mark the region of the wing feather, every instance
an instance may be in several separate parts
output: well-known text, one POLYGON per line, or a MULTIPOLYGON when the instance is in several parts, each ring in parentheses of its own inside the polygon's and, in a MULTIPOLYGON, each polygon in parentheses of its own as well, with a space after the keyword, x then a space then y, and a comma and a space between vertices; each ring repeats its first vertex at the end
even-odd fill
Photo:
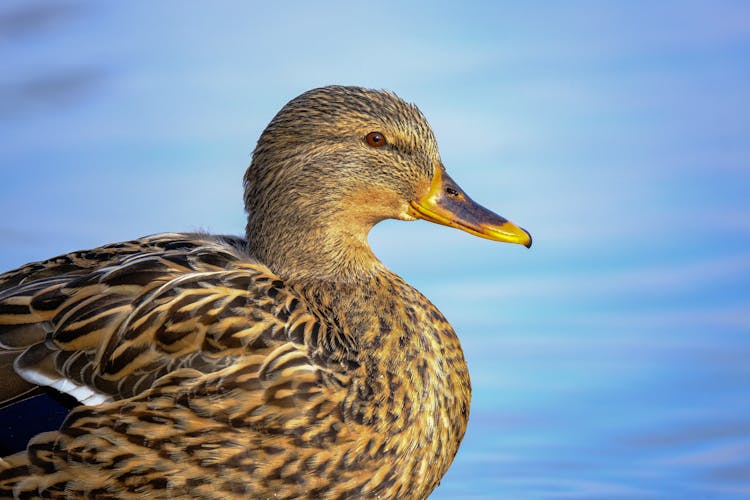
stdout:
MULTIPOLYGON (((313 398, 330 377, 319 353, 321 322, 307 310, 304 300, 293 293, 277 276, 245 255, 242 240, 183 234, 165 234, 65 255, 0 275, 0 345, 13 356, 15 370, 29 383, 51 386, 91 405, 134 396, 150 389, 176 383, 175 373, 220 374, 212 382, 231 385, 255 379, 261 392, 256 407, 285 408, 313 398), (236 366, 249 372, 236 376, 236 366)), ((29 384, 18 382, 18 390, 29 390, 29 384)), ((0 396, 11 398, 13 390, 5 390, 0 396)))

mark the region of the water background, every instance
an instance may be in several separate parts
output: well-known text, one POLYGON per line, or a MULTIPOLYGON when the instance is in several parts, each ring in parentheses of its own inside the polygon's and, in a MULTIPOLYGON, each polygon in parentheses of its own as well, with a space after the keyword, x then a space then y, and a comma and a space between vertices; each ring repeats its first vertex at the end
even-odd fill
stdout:
POLYGON ((376 255, 428 296, 451 321, 463 341, 472 376, 474 393, 469 429, 453 466, 431 498, 676 498, 750 498, 750 4, 741 1, 489 2, 218 2, 200 7, 182 2, 50 2, 10 0, 0 6, 0 270, 57 254, 163 231, 205 230, 238 234, 244 229, 240 182, 259 132, 285 102, 308 88, 335 83, 391 89, 419 105, 435 129, 447 169, 473 198, 531 231, 535 242, 532 250, 490 242, 428 223, 383 222, 370 236, 376 255))

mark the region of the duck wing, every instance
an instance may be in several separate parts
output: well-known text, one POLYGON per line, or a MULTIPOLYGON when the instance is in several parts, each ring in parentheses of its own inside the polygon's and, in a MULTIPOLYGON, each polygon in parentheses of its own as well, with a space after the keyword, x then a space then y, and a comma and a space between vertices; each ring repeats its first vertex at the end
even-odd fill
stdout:
MULTIPOLYGON (((69 254, 26 266, 0 276, 0 361, 8 375, 0 387, 0 401, 12 400, 37 385, 50 386, 90 405, 131 397, 151 387, 158 380, 180 369, 192 369, 204 374, 224 369, 251 352, 273 365, 273 357, 265 360, 276 348, 290 342, 296 346, 290 350, 308 359, 311 352, 305 345, 306 340, 316 346, 320 326, 301 301, 273 273, 244 254, 244 239, 194 234, 164 234, 69 254)), ((290 353, 277 353, 279 357, 289 357, 290 353)))
MULTIPOLYGON (((339 330, 335 319, 313 310, 305 299, 262 265, 245 255, 241 241, 172 234, 147 237, 120 254, 117 247, 101 247, 88 256, 66 256, 25 267, 32 272, 13 271, 2 278, 11 285, 0 293, 0 338, 7 352, 15 353, 14 370, 29 382, 51 386, 74 396, 87 405, 74 408, 59 431, 43 433, 32 439, 26 451, 0 460, 0 494, 36 495, 57 493, 85 497, 129 495, 217 497, 216 491, 260 497, 270 496, 284 483, 302 497, 310 491, 324 492, 325 482, 311 483, 318 473, 341 458, 334 449, 360 436, 343 424, 345 419, 361 423, 366 409, 353 402, 364 389, 353 374, 359 370, 356 348, 339 330), (249 481, 250 474, 263 479, 249 481)), ((352 476, 352 484, 363 480, 352 476)))

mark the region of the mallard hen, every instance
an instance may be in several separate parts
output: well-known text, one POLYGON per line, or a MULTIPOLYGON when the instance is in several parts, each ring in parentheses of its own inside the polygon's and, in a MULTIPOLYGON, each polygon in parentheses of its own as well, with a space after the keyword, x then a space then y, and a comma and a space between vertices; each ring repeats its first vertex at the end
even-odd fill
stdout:
POLYGON ((366 238, 371 227, 383 219, 428 220, 493 240, 532 245, 528 233, 473 202, 445 172, 431 128, 417 107, 388 92, 332 85, 307 92, 287 103, 262 133, 244 178, 247 225, 245 238, 192 234, 161 234, 32 263, 0 276, 0 362, 13 364, 13 376, 7 368, 0 399, 10 399, 36 385, 50 386, 75 397, 83 404, 74 408, 59 430, 38 435, 29 442, 27 450, 0 460, 0 496, 128 498, 192 497, 213 498, 424 498, 434 489, 454 458, 468 422, 470 379, 458 338, 442 314, 423 296, 374 257, 366 238))

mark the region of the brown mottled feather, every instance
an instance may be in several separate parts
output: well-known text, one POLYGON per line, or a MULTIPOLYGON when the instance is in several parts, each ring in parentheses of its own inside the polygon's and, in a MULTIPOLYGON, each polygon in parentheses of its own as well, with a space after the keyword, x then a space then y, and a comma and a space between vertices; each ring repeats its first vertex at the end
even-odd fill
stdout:
MULTIPOLYGON (((425 498, 435 487, 453 459, 467 424, 470 396, 469 376, 457 337, 443 316, 428 300, 377 261, 366 244, 367 230, 382 217, 400 217, 393 207, 399 196, 411 197, 428 183, 439 158, 431 131, 418 110, 392 94, 332 86, 291 101, 263 134, 247 176, 248 239, 192 234, 162 234, 33 263, 0 276, 0 343, 20 374, 29 380, 61 389, 90 404, 75 407, 59 431, 40 434, 30 442, 27 452, 0 460, 0 496, 64 498, 192 497, 211 498, 425 498), (374 127, 385 130, 405 152, 393 149, 388 160, 399 166, 390 178, 383 163, 375 163, 371 179, 360 182, 354 169, 367 162, 371 151, 354 144, 355 157, 349 160, 326 138, 349 127, 358 138, 374 127), (318 191, 318 179, 326 175, 338 177, 347 190, 318 191), (371 210, 347 210, 366 188, 372 190, 371 210), (307 123, 321 125, 321 116, 334 128, 320 132, 320 140, 305 134, 307 123), (334 158, 345 159, 336 164, 343 175, 328 170, 334 158), (311 142, 310 150, 297 146, 300 136, 311 142), (312 199, 300 190, 311 184, 312 199)), ((31 385, 18 383, 16 393, 27 391, 31 385)), ((0 395, 17 396, 11 386, 0 395)))
POLYGON ((431 475, 420 460, 401 458, 405 448, 432 447, 431 467, 448 464, 456 447, 444 448, 451 440, 439 431, 441 415, 430 406, 435 402, 456 414, 460 431, 468 410, 468 390, 451 377, 437 383, 425 379, 427 371, 446 372, 450 356, 462 358, 451 329, 443 322, 412 337, 383 335, 396 333, 407 317, 427 325, 442 317, 428 302, 424 307, 404 306, 425 301, 393 274, 369 285, 384 292, 383 297, 361 296, 368 287, 358 284, 330 285, 315 292, 346 299, 312 306, 304 292, 289 286, 260 264, 248 262, 233 249, 199 235, 165 235, 144 239, 144 251, 83 275, 77 273, 36 292, 29 312, 49 319, 53 349, 44 348, 60 375, 109 395, 115 402, 73 410, 61 431, 35 437, 29 448, 29 476, 19 483, 10 482, 19 491, 46 493, 74 491, 86 496, 140 494, 196 495, 209 498, 235 495, 270 496, 283 489, 287 496, 378 495, 416 496, 409 485, 421 475, 431 475), (347 333, 352 305, 367 306, 366 315, 377 314, 382 319, 368 326, 356 343, 347 333), (198 258, 209 248, 224 258, 222 271, 198 258), (446 361, 424 358, 425 346, 447 351, 446 361), (401 374, 406 363, 416 366, 417 376, 411 379, 401 374), (175 239, 191 243, 178 250, 168 249, 175 239), (82 473, 92 468, 107 468, 107 475, 82 473), (390 359, 372 359, 379 352, 390 352, 390 359), (336 472, 335 486, 322 478, 336 472), (47 309, 37 312, 33 305, 41 301, 47 309), (147 271, 155 271, 148 280, 141 280, 147 271), (132 491, 126 486, 133 480, 138 486, 132 491), (208 474, 213 479, 194 485, 208 474), (406 469, 410 483, 401 482, 406 469))

